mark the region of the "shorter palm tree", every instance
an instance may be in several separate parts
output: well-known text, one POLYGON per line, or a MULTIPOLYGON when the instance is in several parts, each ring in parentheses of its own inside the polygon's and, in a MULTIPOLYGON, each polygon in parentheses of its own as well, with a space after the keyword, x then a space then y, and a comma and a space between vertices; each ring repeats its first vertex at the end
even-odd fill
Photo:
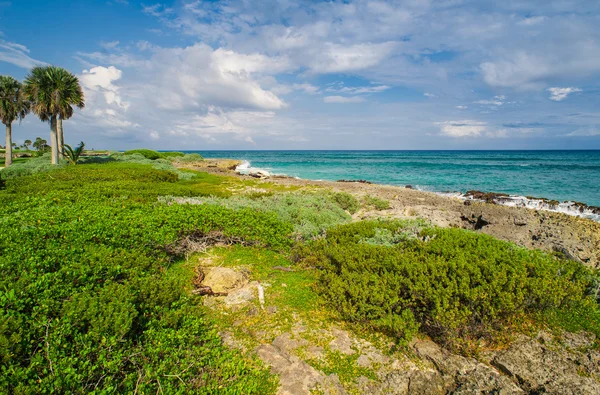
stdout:
POLYGON ((24 97, 22 85, 19 81, 9 76, 0 76, 0 119, 6 128, 5 166, 12 165, 12 150, 13 146, 12 139, 12 123, 17 120, 22 120, 30 110, 29 103, 24 97))
POLYGON ((83 141, 74 149, 69 145, 68 144, 64 144, 64 153, 66 158, 69 162, 71 164, 76 165, 79 159, 83 152, 85 145, 83 141))
POLYGON ((32 141, 28 139, 26 139, 23 144, 23 145, 27 151, 28 150, 31 149, 28 147, 32 145, 32 141))

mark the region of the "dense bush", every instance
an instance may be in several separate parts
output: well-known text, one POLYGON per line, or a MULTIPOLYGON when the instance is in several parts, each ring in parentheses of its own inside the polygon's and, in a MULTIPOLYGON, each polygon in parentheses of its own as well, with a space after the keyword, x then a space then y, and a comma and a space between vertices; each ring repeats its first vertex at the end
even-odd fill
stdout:
POLYGON ((233 210, 213 205, 189 206, 160 204, 155 199, 161 193, 180 194, 184 191, 193 196, 211 194, 220 180, 215 176, 200 175, 192 181, 180 181, 174 173, 136 164, 109 163, 102 165, 83 165, 7 180, 5 190, 0 191, 0 370, 0 393, 76 393, 99 392, 124 393, 271 393, 275 386, 266 371, 250 364, 222 344, 217 331, 206 317, 200 304, 186 292, 193 273, 180 264, 171 247, 187 234, 200 234, 217 231, 237 239, 274 248, 287 247, 292 227, 279 221, 275 215, 248 209, 233 210))
POLYGON ((287 193, 254 198, 239 196, 235 196, 227 199, 214 197, 196 198, 189 198, 165 197, 163 201, 181 203, 218 205, 237 210, 245 208, 261 212, 274 213, 283 222, 294 224, 294 229, 297 234, 307 238, 319 235, 328 227, 350 221, 350 217, 338 203, 330 198, 330 195, 323 193, 287 193))
POLYGON ((161 158, 166 159, 182 157, 183 157, 186 155, 182 152, 166 151, 168 152, 159 152, 161 158))
POLYGON ((192 154, 186 154, 182 157, 180 157, 176 158, 176 161, 181 162, 197 162, 202 161, 204 160, 202 156, 200 154, 194 153, 190 153, 192 154))
MULTIPOLYGON (((542 320, 545 313, 581 309, 581 323, 599 317, 597 304, 586 293, 593 280, 593 273, 579 263, 560 259, 535 251, 531 251, 484 235, 457 229, 423 228, 423 224, 411 222, 390 222, 370 221, 339 226, 328 230, 326 239, 317 240, 295 252, 301 256, 305 264, 319 268, 320 276, 318 289, 346 320, 371 326, 407 341, 419 329, 436 339, 458 348, 469 345, 468 340, 492 339, 495 333, 521 319, 542 320)), ((595 326, 586 324, 588 329, 595 326)))
POLYGON ((51 153, 43 153, 42 155, 22 162, 18 162, 2 170, 2 177, 7 178, 11 178, 29 175, 41 172, 49 171, 49 170, 67 166, 67 161, 62 161, 57 165, 51 165, 51 153))
POLYGON ((153 150, 145 149, 134 149, 136 150, 132 150, 126 151, 123 153, 126 155, 130 155, 139 154, 146 158, 146 159, 155 160, 161 158, 161 154, 158 152, 153 150))
POLYGON ((344 192, 331 192, 331 198, 341 207, 345 210, 352 214, 356 213, 360 209, 360 204, 358 200, 352 195, 348 193, 344 192))
POLYGON ((390 204, 389 201, 376 197, 368 195, 367 194, 364 198, 364 204, 373 208, 377 210, 385 210, 390 208, 390 204))

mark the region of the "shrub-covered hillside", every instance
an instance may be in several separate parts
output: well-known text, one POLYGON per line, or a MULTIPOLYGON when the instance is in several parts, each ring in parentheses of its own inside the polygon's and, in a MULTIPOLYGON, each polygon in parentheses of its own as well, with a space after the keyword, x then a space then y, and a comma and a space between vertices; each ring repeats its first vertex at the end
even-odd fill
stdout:
POLYGON ((190 206, 158 204, 155 196, 162 194, 210 195, 222 180, 206 175, 180 182, 176 174, 142 165, 116 164, 84 165, 8 180, 0 198, 0 393, 81 393, 93 391, 155 393, 160 389, 166 393, 269 393, 273 388, 273 382, 265 371, 222 346, 216 329, 186 290, 191 280, 189 268, 182 267, 173 247, 183 235, 219 232, 225 237, 271 248, 280 248, 290 244, 291 226, 276 219, 275 215, 242 209, 235 211, 215 205, 190 206))
MULTIPOLYGON (((317 278, 317 285, 300 298, 289 301, 290 307, 309 299, 311 306, 323 306, 331 317, 346 321, 360 329, 370 328, 403 342, 420 332, 468 354, 514 331, 545 326, 575 331, 583 329, 600 335, 600 315, 596 300, 597 274, 579 264, 464 230, 434 228, 422 221, 362 221, 351 223, 351 212, 380 204, 368 198, 361 201, 348 194, 316 190, 283 193, 280 187, 254 181, 174 169, 169 159, 149 159, 137 153, 87 159, 78 165, 49 166, 46 158, 35 159, 2 172, 0 187, 0 393, 248 393, 267 394, 276 392, 277 381, 260 361, 224 347, 211 313, 191 291, 196 269, 185 257, 205 240, 247 246, 258 255, 294 258, 304 279, 317 278)), ((261 262, 262 270, 272 264, 261 262)))

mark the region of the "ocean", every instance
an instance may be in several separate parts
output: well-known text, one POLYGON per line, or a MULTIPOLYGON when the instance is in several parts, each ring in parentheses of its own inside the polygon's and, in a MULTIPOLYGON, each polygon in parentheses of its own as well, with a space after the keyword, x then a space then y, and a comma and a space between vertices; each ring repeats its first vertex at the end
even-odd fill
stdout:
POLYGON ((279 174, 313 180, 353 180, 364 179, 374 183, 405 186, 410 185, 417 189, 434 192, 450 192, 463 193, 470 190, 505 193, 516 196, 531 196, 555 200, 580 202, 593 206, 600 206, 600 150, 584 151, 195 151, 208 158, 232 158, 247 161, 246 167, 266 170, 273 174, 279 174))

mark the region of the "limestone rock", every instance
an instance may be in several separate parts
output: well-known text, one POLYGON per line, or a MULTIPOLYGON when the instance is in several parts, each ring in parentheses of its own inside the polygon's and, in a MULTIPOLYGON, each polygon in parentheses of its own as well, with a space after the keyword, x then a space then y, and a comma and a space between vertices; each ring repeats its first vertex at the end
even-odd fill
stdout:
POLYGON ((212 291, 215 293, 227 293, 232 290, 240 288, 247 284, 248 280, 247 276, 243 273, 230 268, 222 267, 205 268, 205 277, 202 282, 203 285, 211 287, 212 291))
POLYGON ((497 354, 492 361, 493 365, 519 383, 522 388, 529 392, 555 394, 600 394, 600 384, 591 377, 585 377, 598 373, 599 368, 597 363, 590 366, 595 371, 590 371, 585 367, 589 359, 588 355, 574 351, 568 352, 563 349, 558 349, 541 342, 545 338, 532 339, 524 336, 506 350, 497 354))

